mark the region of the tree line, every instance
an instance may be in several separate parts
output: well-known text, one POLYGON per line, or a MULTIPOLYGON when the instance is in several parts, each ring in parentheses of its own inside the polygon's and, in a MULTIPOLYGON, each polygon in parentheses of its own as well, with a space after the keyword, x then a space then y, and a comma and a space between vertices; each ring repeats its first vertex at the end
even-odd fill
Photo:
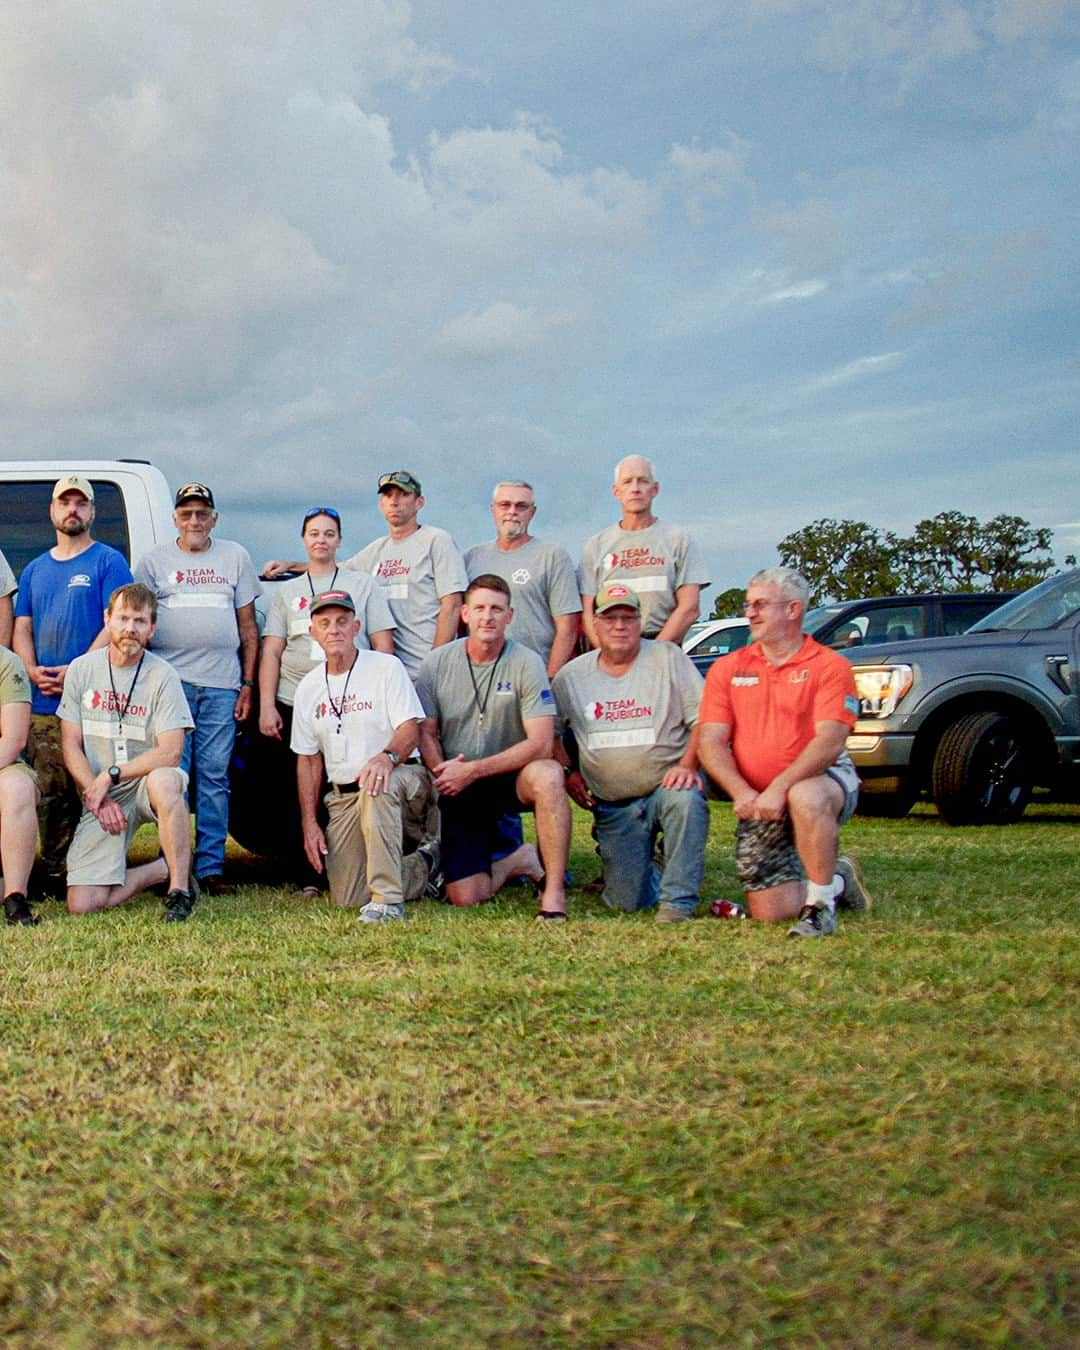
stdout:
MULTIPOLYGON (((907 593, 994 590, 1023 590, 1055 571, 1052 528, 1036 528, 1020 516, 1001 514, 985 522, 958 511, 946 511, 919 522, 908 537, 859 521, 822 518, 788 535, 777 544, 780 564, 798 569, 811 585, 811 604, 907 593)), ((743 588, 731 588, 716 596, 712 617, 725 617, 742 612, 743 588)), ((1071 554, 1064 563, 1074 566, 1076 559, 1071 554)))

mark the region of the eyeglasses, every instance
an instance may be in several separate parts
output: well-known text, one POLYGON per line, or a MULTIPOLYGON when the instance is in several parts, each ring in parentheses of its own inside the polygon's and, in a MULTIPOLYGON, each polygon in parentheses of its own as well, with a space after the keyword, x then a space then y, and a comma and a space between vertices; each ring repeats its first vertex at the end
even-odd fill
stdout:
POLYGON ((493 506, 499 510, 504 510, 516 509, 522 512, 536 508, 533 501, 517 500, 505 500, 501 499, 493 502, 493 506))
POLYGON ((791 602, 777 599, 767 600, 756 599, 756 600, 744 602, 743 611, 749 613, 768 606, 775 605, 783 605, 791 602))
POLYGON ((339 512, 333 508, 322 506, 309 509, 305 514, 303 518, 303 525, 306 525, 308 521, 317 516, 324 515, 335 521, 340 527, 341 521, 339 512))

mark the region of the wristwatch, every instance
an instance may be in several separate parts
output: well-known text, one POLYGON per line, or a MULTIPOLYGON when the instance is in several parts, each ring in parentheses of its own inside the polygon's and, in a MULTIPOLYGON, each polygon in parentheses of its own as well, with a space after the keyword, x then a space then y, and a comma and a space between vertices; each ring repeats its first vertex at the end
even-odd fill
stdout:
POLYGON ((397 767, 401 763, 400 756, 393 751, 385 748, 382 753, 388 757, 393 767, 397 767))
POLYGON ((107 772, 112 784, 115 785, 120 782, 121 774, 120 766, 114 764, 109 767, 107 772))

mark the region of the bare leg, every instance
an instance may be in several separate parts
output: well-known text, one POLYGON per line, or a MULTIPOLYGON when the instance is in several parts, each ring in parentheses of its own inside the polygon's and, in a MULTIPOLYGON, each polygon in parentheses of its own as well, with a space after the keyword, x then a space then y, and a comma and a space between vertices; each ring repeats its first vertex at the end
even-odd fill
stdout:
POLYGON ((539 882, 544 873, 540 858, 534 845, 525 843, 509 855, 494 862, 490 873, 480 873, 446 884, 447 897, 455 906, 470 906, 485 902, 500 890, 512 876, 522 875, 539 882))
POLYGON ((788 808, 792 823, 796 847, 809 881, 823 885, 829 885, 834 878, 839 835, 839 818, 844 802, 842 790, 835 780, 823 775, 797 783, 788 794, 788 808))
POLYGON ((169 879, 169 869, 165 859, 160 858, 128 870, 122 883, 114 886, 72 886, 68 888, 67 903, 69 911, 74 914, 84 914, 115 907, 140 892, 169 879))
POLYGON ((517 792, 520 800, 534 809, 539 847, 545 870, 545 882, 540 901, 540 909, 551 913, 566 913, 565 876, 568 862, 571 821, 570 808, 562 768, 553 760, 539 760, 526 765, 517 776, 517 792))
POLYGON ((191 835, 190 818, 182 787, 182 778, 175 769, 158 769, 151 772, 147 779, 147 792, 157 821, 160 844, 168 866, 168 880, 170 889, 186 891, 190 888, 191 835))
POLYGON ((0 774, 0 866, 3 876, 4 895, 26 893, 37 840, 36 793, 32 778, 23 770, 13 766, 0 774))

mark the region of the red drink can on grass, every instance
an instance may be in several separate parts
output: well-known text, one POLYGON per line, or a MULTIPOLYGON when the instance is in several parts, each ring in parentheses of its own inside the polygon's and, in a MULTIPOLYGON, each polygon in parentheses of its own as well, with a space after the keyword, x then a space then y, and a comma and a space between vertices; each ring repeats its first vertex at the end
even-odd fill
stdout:
POLYGON ((710 904, 708 912, 710 916, 723 919, 748 919, 748 914, 746 909, 736 902, 724 899, 717 899, 710 904))

